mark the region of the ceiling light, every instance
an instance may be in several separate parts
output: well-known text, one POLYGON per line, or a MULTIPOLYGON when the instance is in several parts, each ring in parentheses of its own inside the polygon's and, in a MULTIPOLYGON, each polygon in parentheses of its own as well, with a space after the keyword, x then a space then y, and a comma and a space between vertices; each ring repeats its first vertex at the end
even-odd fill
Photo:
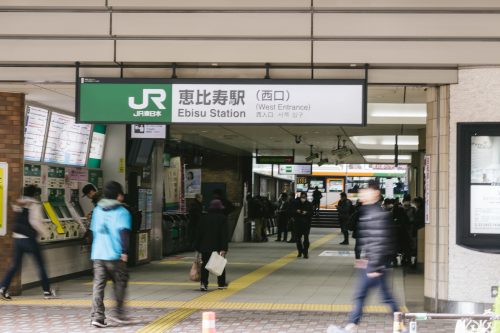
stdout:
MULTIPOLYGON (((393 149, 395 142, 395 135, 373 135, 371 136, 354 136, 350 137, 351 141, 360 149, 393 149)), ((407 150, 418 150, 419 141, 419 137, 416 135, 398 135, 398 145, 400 149, 407 150)))
MULTIPOLYGON (((393 162, 395 159, 395 155, 365 155, 363 156, 367 162, 393 162)), ((408 163, 411 162, 411 155, 398 155, 398 159, 399 161, 408 163)))
POLYGON ((351 62, 350 67, 355 67, 358 65, 353 63, 352 63, 351 62))

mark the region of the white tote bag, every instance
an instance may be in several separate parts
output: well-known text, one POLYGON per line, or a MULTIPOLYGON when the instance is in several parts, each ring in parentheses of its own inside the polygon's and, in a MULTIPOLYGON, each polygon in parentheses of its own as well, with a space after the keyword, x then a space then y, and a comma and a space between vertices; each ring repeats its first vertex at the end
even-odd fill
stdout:
POLYGON ((209 260, 206 266, 206 269, 211 273, 217 276, 221 276, 224 270, 227 263, 227 259, 226 259, 214 251, 211 255, 209 260))

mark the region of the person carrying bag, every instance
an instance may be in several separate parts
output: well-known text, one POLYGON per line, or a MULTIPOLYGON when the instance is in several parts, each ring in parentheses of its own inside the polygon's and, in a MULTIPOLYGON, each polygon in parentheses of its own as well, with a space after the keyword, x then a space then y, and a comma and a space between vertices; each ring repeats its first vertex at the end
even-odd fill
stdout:
MULTIPOLYGON (((228 249, 228 228, 227 217, 224 213, 224 207, 221 200, 216 199, 211 201, 209 205, 208 214, 204 215, 201 220, 198 227, 196 236, 195 245, 196 250, 201 254, 201 266, 200 291, 208 291, 208 284, 209 272, 207 269, 207 265, 214 251, 220 256, 225 257, 228 249)), ((227 289, 226 276, 225 268, 218 278, 218 289, 227 289)))
POLYGON ((194 261, 191 267, 190 272, 190 280, 194 282, 200 282, 201 276, 201 262, 200 253, 197 253, 194 261))

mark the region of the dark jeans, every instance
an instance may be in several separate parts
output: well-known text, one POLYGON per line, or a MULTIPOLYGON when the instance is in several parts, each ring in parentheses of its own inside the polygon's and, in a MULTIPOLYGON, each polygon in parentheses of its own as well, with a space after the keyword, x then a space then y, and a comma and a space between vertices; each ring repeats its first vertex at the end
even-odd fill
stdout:
POLYGON ((287 240, 288 232, 288 219, 286 214, 279 214, 278 217, 278 226, 277 239, 279 240, 283 239, 285 241, 287 240))
POLYGON ((312 204, 313 208, 313 212, 316 214, 318 214, 320 209, 320 200, 313 200, 312 204))
POLYGON ((340 222, 341 231, 344 237, 344 242, 348 243, 349 241, 349 235, 348 228, 349 218, 343 217, 341 217, 339 218, 340 222))
POLYGON ((355 240, 355 245, 354 249, 355 253, 355 259, 360 259, 361 257, 361 247, 357 238, 355 240))
POLYGON ((124 303, 129 276, 126 262, 119 260, 110 261, 106 260, 94 260, 93 268, 94 272, 93 295, 92 310, 91 317, 97 320, 101 320, 105 319, 105 309, 103 301, 104 297, 104 292, 108 278, 112 278, 114 293, 116 304, 116 317, 125 317, 124 303))
POLYGON ((33 256, 38 267, 39 275, 42 285, 43 291, 50 291, 50 287, 43 259, 39 245, 35 239, 25 238, 16 238, 14 241, 14 246, 12 266, 7 272, 0 286, 2 288, 8 289, 14 276, 21 266, 22 264, 22 258, 25 253, 31 253, 33 256))
MULTIPOLYGON (((209 271, 205 268, 209 260, 212 253, 213 252, 202 252, 201 256, 202 260, 201 275, 201 284, 208 286, 209 271)), ((218 282, 218 286, 224 286, 226 283, 226 271, 225 268, 221 276, 217 277, 218 282)))
POLYGON ((393 313, 399 311, 398 306, 393 297, 389 289, 387 284, 386 277, 387 273, 385 271, 381 276, 374 278, 368 278, 366 269, 361 269, 359 274, 360 274, 358 285, 354 297, 354 307, 353 311, 349 314, 349 323, 359 324, 362 315, 362 311, 365 299, 370 289, 375 288, 380 288, 382 300, 383 303, 389 305, 393 313))
POLYGON ((295 225, 295 233, 297 249, 299 254, 301 254, 308 255, 308 251, 310 243, 309 240, 309 235, 311 227, 309 224, 297 223, 295 225), (302 240, 303 237, 303 242, 302 240))

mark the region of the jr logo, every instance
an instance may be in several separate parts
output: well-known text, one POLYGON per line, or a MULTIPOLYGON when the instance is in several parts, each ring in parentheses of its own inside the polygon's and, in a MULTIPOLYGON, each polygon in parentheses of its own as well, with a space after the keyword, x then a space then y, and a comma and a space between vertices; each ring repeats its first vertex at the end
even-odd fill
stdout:
POLYGON ((129 107, 136 110, 142 110, 148 107, 149 103, 149 98, 155 104, 157 108, 161 110, 166 109, 163 103, 166 99, 166 91, 162 89, 143 89, 142 102, 139 104, 135 103, 135 97, 128 97, 128 103, 129 107))

